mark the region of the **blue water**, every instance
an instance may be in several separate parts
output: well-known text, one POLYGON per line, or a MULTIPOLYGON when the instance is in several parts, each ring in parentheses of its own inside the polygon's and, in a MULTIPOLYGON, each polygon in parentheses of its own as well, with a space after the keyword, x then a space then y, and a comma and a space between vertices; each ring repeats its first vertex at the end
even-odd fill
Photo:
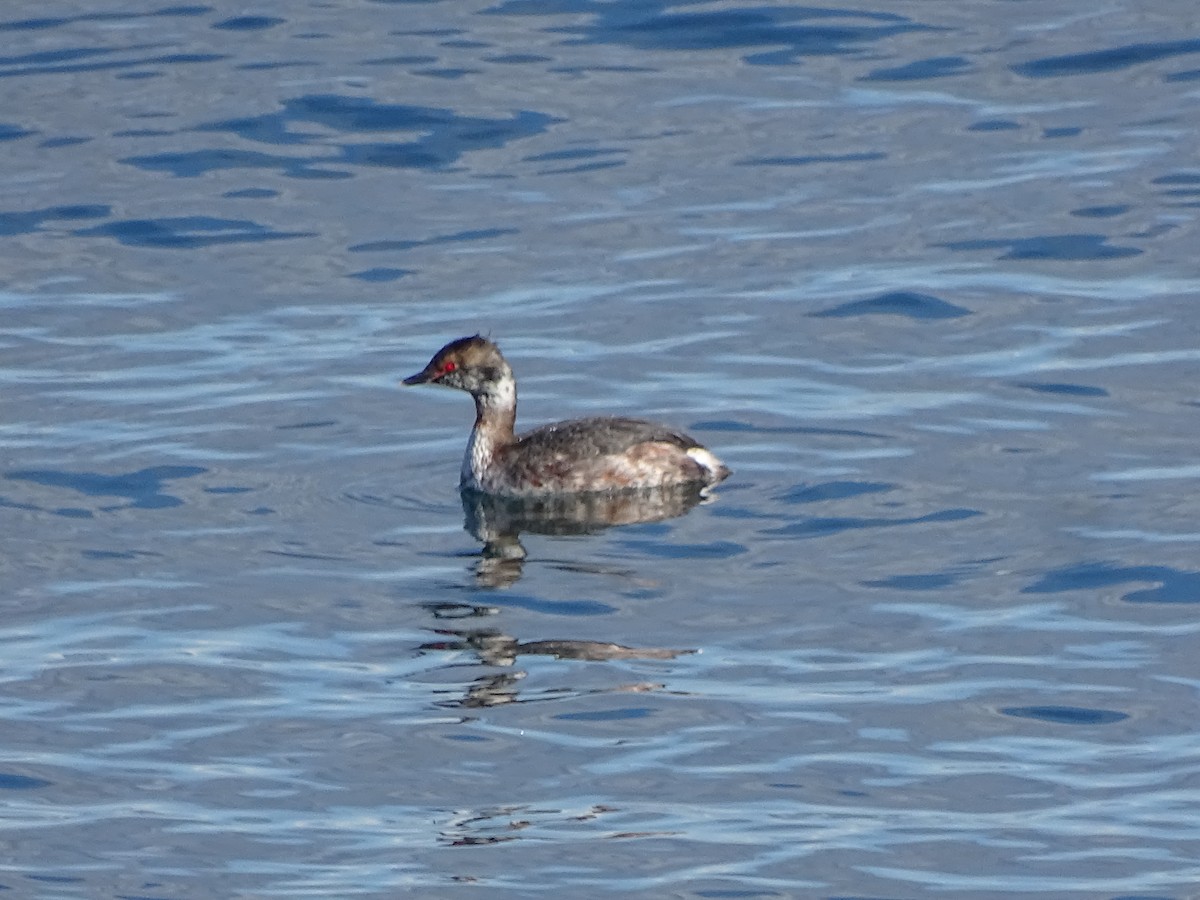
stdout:
POLYGON ((1187 2, 1085 8, 1074 3, 912 2, 846 10, 784 5, 498 2, 147 5, 59 1, 0 9, 0 534, 0 890, 15 898, 502 897, 1193 898, 1199 885, 1200 537, 1197 92, 1200 88, 1200 18, 1187 2), (464 507, 454 487, 472 410, 461 394, 397 387, 446 340, 479 330, 499 340, 520 376, 523 423, 608 411, 662 418, 704 439, 735 471, 712 502, 515 512, 464 507))

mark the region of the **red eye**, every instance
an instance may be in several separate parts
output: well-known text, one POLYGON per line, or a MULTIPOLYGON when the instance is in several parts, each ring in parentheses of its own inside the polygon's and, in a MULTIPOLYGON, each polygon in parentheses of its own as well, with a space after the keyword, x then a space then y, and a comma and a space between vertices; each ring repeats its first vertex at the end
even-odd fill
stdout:
POLYGON ((452 361, 447 361, 443 366, 441 370, 441 374, 447 374, 452 372, 457 369, 457 365, 452 361))

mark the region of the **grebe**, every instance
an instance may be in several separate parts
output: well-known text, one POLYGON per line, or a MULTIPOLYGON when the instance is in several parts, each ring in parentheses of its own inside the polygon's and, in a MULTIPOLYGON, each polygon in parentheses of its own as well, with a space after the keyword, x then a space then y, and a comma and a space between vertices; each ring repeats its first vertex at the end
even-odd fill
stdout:
POLYGON ((550 424, 518 436, 514 432, 517 398, 516 381, 509 365, 494 342, 477 335, 452 341, 439 350, 422 371, 402 380, 405 385, 436 384, 464 390, 473 396, 477 414, 462 463, 460 488, 497 496, 524 497, 692 485, 704 490, 724 480, 731 472, 717 457, 691 437, 660 424, 634 418, 593 417, 550 424))

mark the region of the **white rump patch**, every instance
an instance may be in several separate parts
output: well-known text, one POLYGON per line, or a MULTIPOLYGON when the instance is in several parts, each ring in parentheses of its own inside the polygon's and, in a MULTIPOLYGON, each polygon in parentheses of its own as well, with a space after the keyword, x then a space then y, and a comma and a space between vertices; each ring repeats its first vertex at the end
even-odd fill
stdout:
POLYGON ((701 447, 692 447, 687 450, 686 454, 702 467, 715 474, 721 471, 723 465, 717 457, 705 448, 701 447))

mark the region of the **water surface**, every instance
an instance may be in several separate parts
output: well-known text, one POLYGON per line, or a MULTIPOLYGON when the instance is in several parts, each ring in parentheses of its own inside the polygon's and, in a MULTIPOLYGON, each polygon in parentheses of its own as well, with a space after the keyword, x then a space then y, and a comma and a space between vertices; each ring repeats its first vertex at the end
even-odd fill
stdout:
POLYGON ((517 896, 1188 898, 1200 881, 1196 742, 1198 334, 1196 102, 1200 39, 1191 5, 1083 10, 1071 3, 911 2, 856 9, 751 4, 328 2, 286 8, 57 2, 0 12, 4 203, 0 211, 0 497, 4 736, 0 743, 0 885, 16 896, 51 898, 517 896), (497 338, 517 370, 526 425, 609 410, 664 419, 699 436, 735 469, 713 502, 613 528, 509 523, 493 546, 454 490, 471 407, 463 395, 396 386, 446 340, 481 330, 497 338))

